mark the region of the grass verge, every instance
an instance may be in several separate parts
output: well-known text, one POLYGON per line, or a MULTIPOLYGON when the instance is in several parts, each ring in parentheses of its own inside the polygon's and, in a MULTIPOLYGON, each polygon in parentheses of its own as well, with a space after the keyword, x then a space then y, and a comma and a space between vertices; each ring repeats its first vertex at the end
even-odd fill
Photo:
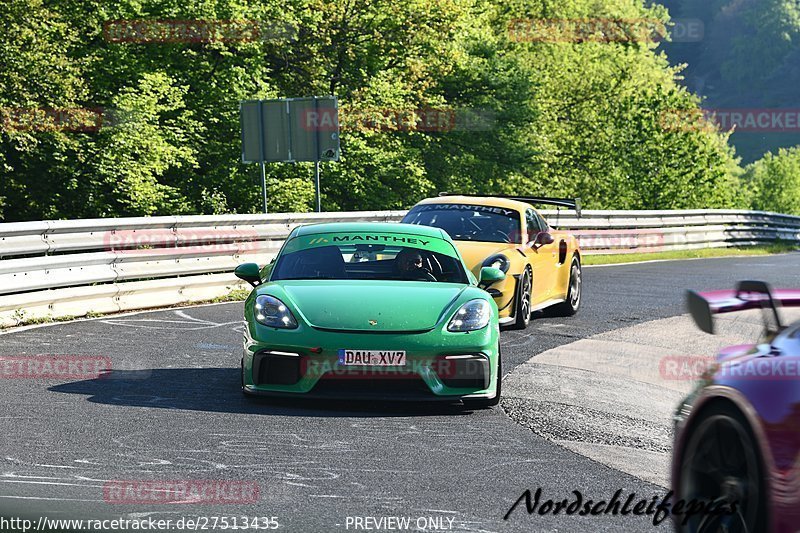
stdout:
POLYGON ((673 260, 707 258, 751 256, 761 256, 798 251, 798 246, 782 243, 771 244, 771 245, 734 248, 713 248, 690 250, 681 250, 651 253, 640 253, 597 255, 584 255, 582 259, 582 265, 602 265, 661 260, 673 260))

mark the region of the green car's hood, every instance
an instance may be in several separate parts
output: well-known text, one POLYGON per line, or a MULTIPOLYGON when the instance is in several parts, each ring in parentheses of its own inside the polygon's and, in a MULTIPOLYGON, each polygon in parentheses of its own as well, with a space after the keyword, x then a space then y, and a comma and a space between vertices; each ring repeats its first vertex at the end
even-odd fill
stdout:
POLYGON ((295 280, 265 284, 259 292, 269 293, 281 299, 300 315, 309 325, 319 328, 358 331, 420 331, 432 329, 469 285, 416 281, 322 280, 295 280))

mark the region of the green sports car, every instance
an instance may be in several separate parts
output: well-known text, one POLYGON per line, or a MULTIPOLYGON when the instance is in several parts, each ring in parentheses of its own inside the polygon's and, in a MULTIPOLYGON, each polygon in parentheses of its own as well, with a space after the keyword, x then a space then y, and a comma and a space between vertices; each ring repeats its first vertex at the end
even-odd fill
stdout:
POLYGON ((416 225, 381 223, 332 223, 295 227, 274 260, 263 269, 252 263, 237 266, 236 275, 255 287, 245 302, 244 348, 241 368, 243 392, 247 395, 273 395, 356 399, 429 400, 461 401, 474 406, 497 405, 501 392, 498 311, 492 297, 478 286, 503 279, 503 272, 491 267, 482 268, 480 281, 467 269, 449 236, 441 229, 416 225))

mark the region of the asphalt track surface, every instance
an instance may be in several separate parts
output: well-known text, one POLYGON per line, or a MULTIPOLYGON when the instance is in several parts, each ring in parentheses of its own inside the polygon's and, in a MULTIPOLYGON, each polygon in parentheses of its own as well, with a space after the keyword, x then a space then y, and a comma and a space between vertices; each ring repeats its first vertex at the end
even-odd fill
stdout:
MULTIPOLYGON (((410 517, 412 530, 422 530, 420 518, 435 519, 449 531, 667 531, 668 522, 655 529, 651 517, 528 515, 522 504, 506 521, 503 517, 524 490, 542 488, 543 499, 574 499, 573 490, 594 501, 609 499, 618 488, 648 500, 666 490, 592 461, 546 440, 512 421, 501 407, 474 412, 458 406, 403 405, 287 400, 246 401, 238 390, 242 304, 234 303, 103 318, 30 329, 0 335, 0 356, 55 354, 110 357, 115 368, 111 378, 76 381, 6 379, 0 385, 3 408, 0 419, 0 516, 164 518, 231 516, 276 516, 282 531, 314 532, 357 531, 351 517, 410 517), (103 486, 112 480, 189 480, 241 480, 259 484, 259 502, 236 504, 121 504, 104 501, 103 486)), ((538 314, 527 331, 501 333, 505 373, 543 351, 592 335, 640 322, 682 314, 684 289, 728 288, 741 279, 763 279, 778 287, 800 286, 800 253, 766 257, 717 259, 587 268, 584 272, 583 308, 575 318, 549 318, 538 314)))

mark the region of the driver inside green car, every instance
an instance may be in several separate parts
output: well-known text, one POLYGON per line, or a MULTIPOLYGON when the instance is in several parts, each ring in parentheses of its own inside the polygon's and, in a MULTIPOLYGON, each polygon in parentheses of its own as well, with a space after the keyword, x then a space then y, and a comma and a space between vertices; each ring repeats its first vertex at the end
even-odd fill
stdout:
POLYGON ((422 256, 418 251, 409 248, 405 248, 399 252, 395 258, 395 266, 402 279, 426 281, 437 281, 429 269, 425 268, 422 256))

